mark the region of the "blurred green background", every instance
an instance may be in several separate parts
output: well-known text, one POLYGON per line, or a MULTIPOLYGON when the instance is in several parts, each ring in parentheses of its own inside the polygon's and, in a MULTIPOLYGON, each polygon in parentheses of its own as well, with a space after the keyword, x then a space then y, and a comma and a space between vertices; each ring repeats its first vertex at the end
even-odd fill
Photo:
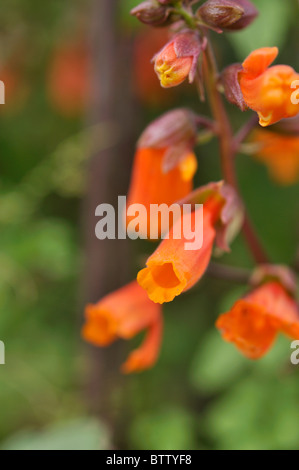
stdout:
MULTIPOLYGON (((105 120, 91 130, 87 117, 90 104, 89 74, 93 72, 88 53, 94 0, 53 1, 40 4, 33 0, 11 0, 2 3, 0 19, 0 78, 6 85, 6 104, 0 106, 0 338, 6 345, 6 365, 0 366, 0 449, 168 449, 296 449, 299 445, 299 366, 290 366, 290 342, 282 337, 265 359, 255 363, 246 360, 230 345, 223 342, 213 324, 218 315, 227 310, 247 288, 206 276, 199 285, 164 308, 165 328, 162 351, 158 364, 153 370, 134 376, 119 378, 118 364, 108 364, 116 382, 108 397, 97 396, 108 407, 102 418, 91 411, 98 406, 89 404, 90 395, 86 392, 90 365, 90 351, 79 338, 82 319, 82 268, 85 252, 82 234, 82 201, 90 189, 87 183, 87 161, 90 154, 90 143, 96 133, 99 148, 110 146, 105 120)), ((298 244, 299 185, 283 189, 270 181, 265 167, 241 154, 237 164, 241 189, 253 219, 275 263, 292 263, 298 244)), ((117 27, 123 36, 132 38, 131 56, 133 61, 131 76, 134 102, 139 116, 134 125, 136 137, 151 120, 171 107, 188 105, 198 111, 207 112, 207 105, 196 104, 194 87, 183 86, 171 92, 161 90, 148 62, 151 57, 165 42, 165 31, 146 28, 129 16, 129 10, 139 2, 135 0, 115 1, 117 27)), ((280 46, 280 60, 299 70, 298 37, 299 8, 297 0, 255 0, 261 16, 247 31, 230 35, 212 35, 220 67, 243 59, 252 49, 262 46, 280 46)), ((198 149, 199 163, 196 183, 201 184, 220 178, 217 145, 213 142, 198 149)), ((221 262, 248 268, 254 266, 242 239, 234 241, 232 253, 224 256, 221 262)), ((145 257, 153 248, 152 243, 130 243, 133 277, 145 257)), ((249 117, 231 106, 227 106, 236 129, 249 117)), ((134 345, 134 341, 125 346, 124 355, 134 345)), ((135 151, 132 144, 130 159, 135 151)))

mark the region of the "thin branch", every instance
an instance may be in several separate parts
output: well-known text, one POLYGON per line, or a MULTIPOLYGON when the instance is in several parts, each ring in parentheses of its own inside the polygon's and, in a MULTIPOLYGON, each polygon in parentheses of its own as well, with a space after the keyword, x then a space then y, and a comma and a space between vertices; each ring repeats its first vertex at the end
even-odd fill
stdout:
POLYGON ((239 150, 240 146, 248 136, 251 132, 258 124, 258 117, 255 113, 245 124, 245 125, 241 127, 241 128, 235 136, 234 139, 234 149, 236 153, 239 150))
MULTIPOLYGON (((222 164, 222 170, 225 180, 236 190, 237 194, 241 197, 238 185, 234 163, 234 159, 236 151, 234 144, 234 140, 231 125, 229 120, 220 94, 217 87, 217 79, 218 73, 213 51, 209 42, 206 50, 205 59, 205 70, 206 82, 208 90, 212 111, 216 121, 218 122, 219 130, 218 138, 219 138, 221 162, 222 164)), ((268 263, 268 257, 263 248, 252 224, 246 209, 245 209, 243 229, 243 233, 251 252, 257 263, 268 263)))
POLYGON ((207 270, 207 274, 212 277, 229 281, 242 284, 248 284, 251 275, 251 271, 246 269, 234 267, 216 263, 211 262, 207 270))

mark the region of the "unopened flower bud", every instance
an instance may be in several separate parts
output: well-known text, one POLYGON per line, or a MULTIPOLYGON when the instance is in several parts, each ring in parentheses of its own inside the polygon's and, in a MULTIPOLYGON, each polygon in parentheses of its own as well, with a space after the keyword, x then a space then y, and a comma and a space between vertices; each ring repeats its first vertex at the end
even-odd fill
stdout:
POLYGON ((169 9, 154 0, 146 0, 136 7, 131 10, 131 15, 135 16, 140 21, 145 24, 153 26, 163 26, 167 24, 171 13, 169 9))
POLYGON ((161 148, 175 146, 183 142, 194 144, 196 139, 196 115, 191 111, 184 108, 180 108, 167 112, 150 124, 143 132, 138 142, 138 147, 155 148, 161 148))
POLYGON ((183 157, 191 152, 196 142, 197 131, 196 116, 192 111, 184 108, 180 108, 168 112, 163 115, 151 123, 143 132, 138 141, 138 148, 167 149, 163 158, 162 166, 165 173, 173 169, 183 157))
POLYGON ((254 20, 258 13, 258 12, 254 5, 249 0, 209 0, 201 6, 198 11, 197 14, 207 25, 220 30, 238 30, 243 29, 249 25, 254 20))
POLYGON ((180 84, 188 77, 191 84, 194 80, 199 56, 206 44, 203 40, 201 40, 197 33, 190 31, 186 31, 177 34, 154 58, 155 66, 155 70, 161 83, 162 87, 167 88, 176 86, 180 84))

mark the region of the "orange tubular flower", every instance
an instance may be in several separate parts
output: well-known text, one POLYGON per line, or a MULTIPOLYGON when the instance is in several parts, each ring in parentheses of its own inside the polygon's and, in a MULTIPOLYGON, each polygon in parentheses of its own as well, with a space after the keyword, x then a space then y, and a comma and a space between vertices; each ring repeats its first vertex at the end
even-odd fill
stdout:
POLYGON ((243 63, 243 69, 239 74, 240 85, 245 103, 252 109, 258 113, 261 127, 265 127, 274 123, 284 118, 296 116, 299 112, 299 104, 293 104, 291 98, 294 91, 292 88, 292 83, 299 79, 299 75, 290 66, 284 65, 280 65, 269 67, 278 55, 278 49, 275 47, 271 48, 261 48, 251 53, 243 63))
POLYGON ((268 167, 270 173, 274 180, 283 185, 291 185, 299 181, 299 136, 288 134, 281 134, 274 132, 262 130, 256 130, 253 134, 253 141, 259 145, 259 148, 254 156, 268 167))
MULTIPOLYGON (((193 177, 197 167, 197 163, 196 156, 190 151, 184 155, 183 160, 179 161, 175 168, 167 172, 163 172, 163 159, 168 149, 150 148, 141 148, 136 151, 127 203, 128 206, 136 203, 144 205, 147 210, 147 219, 146 224, 147 232, 143 234, 145 238, 150 236, 150 227, 152 222, 150 219, 150 204, 160 204, 164 203, 170 205, 190 193, 193 186, 193 177)), ((135 217, 127 217, 127 225, 131 220, 135 217)), ((158 231, 159 236, 161 229, 161 225, 158 231)))
MULTIPOLYGON (((146 290, 150 299, 155 302, 159 303, 170 302, 177 296, 191 288, 203 275, 209 263, 212 253, 213 244, 216 236, 216 231, 214 226, 219 216, 223 203, 224 202, 213 195, 204 205, 203 222, 203 242, 202 247, 194 250, 185 250, 185 244, 187 240, 184 233, 179 240, 174 237, 174 233, 177 233, 177 227, 180 223, 180 228, 184 227, 191 215, 185 213, 181 219, 175 222, 169 233, 169 238, 165 238, 153 254, 147 259, 146 267, 139 272, 137 278, 138 283, 146 290)), ((199 209, 192 213, 191 229, 194 233, 195 218, 199 209)))
POLYGON ((162 333, 162 314, 160 306, 157 305, 149 300, 146 294, 135 280, 129 284, 110 294, 105 297, 96 304, 88 304, 85 311, 86 321, 82 331, 82 334, 85 340, 97 346, 106 346, 110 344, 118 338, 126 339, 130 339, 142 331, 147 329, 147 333, 143 343, 140 347, 132 352, 121 368, 124 373, 138 372, 153 366, 157 359, 160 348, 162 333))
POLYGON ((282 332, 288 336, 295 339, 299 339, 299 309, 294 299, 289 295, 284 287, 278 281, 272 281, 264 284, 252 292, 243 299, 236 302, 230 311, 220 316, 215 324, 226 341, 234 343, 237 348, 247 357, 251 359, 258 359, 264 356, 272 345, 277 336, 278 332, 282 332))

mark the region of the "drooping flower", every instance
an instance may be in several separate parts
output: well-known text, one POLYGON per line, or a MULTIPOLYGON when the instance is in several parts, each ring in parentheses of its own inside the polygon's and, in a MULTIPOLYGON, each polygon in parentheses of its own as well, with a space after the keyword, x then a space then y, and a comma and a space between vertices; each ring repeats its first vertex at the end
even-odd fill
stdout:
MULTIPOLYGON (((193 186, 193 176, 197 167, 197 161, 195 155, 191 152, 185 155, 184 159, 178 163, 178 165, 167 173, 163 172, 163 160, 168 148, 160 149, 142 148, 137 150, 134 161, 130 187, 127 200, 127 207, 133 206, 133 204, 142 204, 146 210, 146 220, 140 224, 139 233, 146 238, 150 238, 150 230, 153 233, 157 232, 159 238, 162 230, 163 222, 158 222, 157 229, 153 226, 155 222, 150 216, 150 207, 154 204, 166 204, 168 207, 178 200, 189 194, 193 186)), ((135 217, 128 215, 126 220, 128 229, 130 231, 130 223, 135 217)))
MULTIPOLYGON (((147 212, 146 229, 144 233, 140 230, 146 238, 150 236, 150 228, 153 228, 154 221, 150 219, 150 206, 154 204, 165 204, 169 206, 188 195, 193 187, 193 177, 197 168, 197 160, 192 150, 196 140, 195 114, 185 109, 177 109, 163 115, 148 126, 142 134, 138 142, 138 148, 135 156, 127 203, 128 207, 134 204, 142 204, 147 212)), ((157 235, 161 236, 161 224, 159 223, 157 235)), ((127 217, 127 224, 135 217, 127 217)))
POLYGON ((133 85, 133 90, 139 100, 148 107, 160 109, 162 107, 169 106, 174 101, 177 91, 179 90, 172 88, 166 94, 165 91, 160 85, 153 67, 151 61, 156 51, 161 49, 165 43, 169 41, 168 29, 162 29, 150 28, 145 30, 141 29, 136 35, 133 45, 133 71, 132 75, 133 85))
POLYGON ((243 63, 243 68, 239 75, 239 81, 244 100, 248 107, 252 109, 258 113, 260 125, 265 127, 275 123, 284 118, 296 116, 299 112, 299 104, 292 100, 292 95, 295 91, 292 87, 293 83, 299 79, 299 74, 296 73, 292 67, 285 65, 278 65, 269 67, 278 55, 278 50, 275 46, 271 48, 263 48, 253 51, 246 59, 243 63))
POLYGON ((216 236, 215 225, 220 216, 221 210, 223 206, 223 199, 213 195, 205 203, 203 209, 203 216, 202 220, 198 219, 200 208, 194 210, 191 214, 190 232, 195 233, 199 231, 198 220, 202 227, 202 232, 203 236, 201 245, 194 249, 186 250, 186 244, 190 239, 183 229, 188 226, 190 219, 190 213, 183 214, 181 218, 175 222, 168 235, 160 244, 156 250, 148 259, 146 263, 146 267, 139 272, 137 278, 138 283, 146 290, 150 299, 158 303, 170 302, 177 296, 191 288, 203 275, 211 259, 213 246, 216 236))
POLYGON ((272 178, 278 183, 284 185, 291 185, 297 183, 299 180, 299 135, 294 135, 262 130, 256 130, 252 135, 252 141, 258 145, 257 150, 254 154, 254 157, 266 165, 272 178))
POLYGON ((135 280, 129 284, 106 296, 96 304, 87 304, 85 311, 86 322, 82 331, 82 335, 85 340, 96 346, 106 347, 119 338, 128 340, 132 338, 142 331, 146 329, 146 336, 141 346, 132 352, 122 367, 122 371, 125 373, 137 372, 152 367, 156 361, 159 353, 162 335, 162 312, 160 306, 150 301, 144 290, 140 287, 135 280))
POLYGON ((155 0, 146 0, 131 10, 131 15, 136 16, 137 19, 143 23, 155 27, 161 27, 169 25, 179 19, 178 15, 173 14, 173 9, 166 6, 167 5, 162 6, 163 2, 159 2, 159 3, 155 0))
POLYGON ((153 59, 155 63, 155 71, 160 81, 162 87, 167 88, 179 85, 188 77, 191 84, 194 80, 199 56, 203 49, 205 48, 206 42, 201 40, 197 33, 190 31, 186 31, 177 34, 153 59))
POLYGON ((290 295, 282 284, 275 280, 269 281, 259 287, 242 299, 237 301, 229 312, 222 314, 216 322, 216 326, 221 332, 223 339, 234 344, 245 356, 251 359, 258 359, 264 356, 268 351, 274 342, 279 331, 294 339, 299 339, 299 310, 294 298, 290 295))

